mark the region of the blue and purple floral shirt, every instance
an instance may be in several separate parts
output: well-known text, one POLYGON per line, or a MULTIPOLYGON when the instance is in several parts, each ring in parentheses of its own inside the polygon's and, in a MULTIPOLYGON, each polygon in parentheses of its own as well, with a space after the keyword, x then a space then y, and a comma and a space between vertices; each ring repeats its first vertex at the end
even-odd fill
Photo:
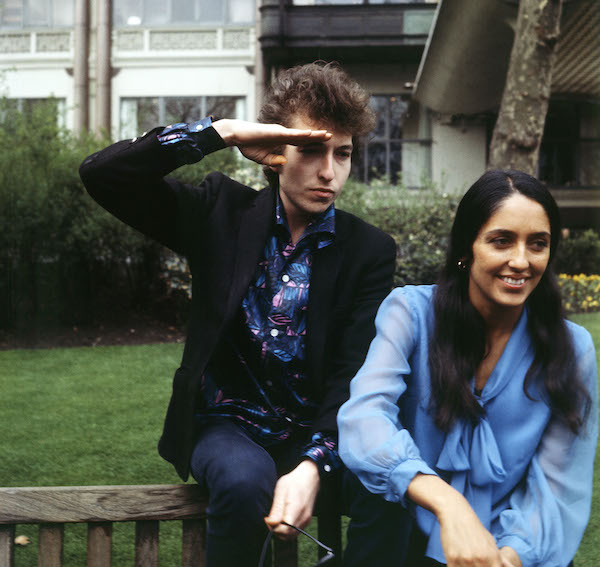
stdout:
MULTIPOLYGON (((335 211, 333 205, 312 220, 299 240, 293 244, 282 204, 277 194, 274 229, 268 238, 260 261, 241 305, 238 317, 213 355, 204 372, 202 389, 203 405, 196 415, 199 421, 220 417, 234 420, 244 428, 250 436, 263 446, 275 445, 310 427, 319 405, 311 398, 305 373, 305 332, 313 251, 330 245, 335 237, 335 211)), ((189 125, 176 123, 159 134, 160 143, 182 148, 181 163, 191 163, 200 159, 207 153, 194 133, 202 131, 208 123, 203 120, 189 125)), ((317 432, 303 451, 302 457, 310 458, 324 471, 328 472, 340 466, 335 439, 317 432)))

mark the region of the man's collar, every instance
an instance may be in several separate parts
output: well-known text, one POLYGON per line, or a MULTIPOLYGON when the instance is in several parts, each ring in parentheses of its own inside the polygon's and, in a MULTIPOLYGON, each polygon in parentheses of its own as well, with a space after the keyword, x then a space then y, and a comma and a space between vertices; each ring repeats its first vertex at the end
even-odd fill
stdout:
MULTIPOLYGON (((333 202, 326 210, 313 217, 305 229, 300 239, 301 240, 307 236, 313 234, 328 234, 335 237, 335 208, 333 202)), ((285 210, 278 191, 279 190, 275 190, 276 196, 275 219, 276 224, 284 228, 288 236, 290 233, 285 210)))

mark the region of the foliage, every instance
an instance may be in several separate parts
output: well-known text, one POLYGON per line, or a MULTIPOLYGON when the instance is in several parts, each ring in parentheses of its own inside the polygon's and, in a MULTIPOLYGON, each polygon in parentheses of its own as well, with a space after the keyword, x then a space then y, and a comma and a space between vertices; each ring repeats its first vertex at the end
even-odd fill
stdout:
POLYGON ((368 186, 351 180, 347 184, 339 200, 339 207, 355 214, 393 236, 397 244, 397 260, 394 281, 395 285, 434 283, 444 260, 452 221, 459 199, 459 195, 440 191, 437 187, 430 185, 418 190, 411 190, 382 181, 376 182, 368 186))
MULTIPOLYGON (((78 176, 78 167, 85 157, 110 143, 108 139, 85 135, 79 138, 57 125, 57 105, 55 99, 31 105, 21 112, 13 100, 0 98, 0 225, 3 229, 0 233, 0 329, 34 334, 37 327, 89 323, 101 315, 149 308, 164 288, 159 276, 162 247, 124 224, 98 206, 87 194, 78 176)), ((232 149, 211 155, 198 164, 175 172, 186 182, 198 183, 208 170, 217 169, 235 174, 241 161, 232 149)), ((257 167, 253 177, 258 178, 260 172, 257 167)))
POLYGON ((559 285, 563 298, 563 305, 567 313, 575 313, 596 312, 600 311, 600 275, 590 275, 580 274, 572 276, 567 274, 560 274, 558 280, 559 285))
POLYGON ((591 229, 583 231, 569 231, 561 243, 554 261, 554 265, 557 272, 570 274, 572 275, 584 273, 589 274, 597 273, 600 269, 600 236, 597 231, 591 229))
POLYGON ((181 168, 172 173, 172 176, 184 183, 195 185, 200 185, 207 174, 214 171, 219 171, 248 186, 259 189, 267 184, 258 165, 244 159, 236 148, 228 148, 223 150, 210 154, 197 163, 181 168))

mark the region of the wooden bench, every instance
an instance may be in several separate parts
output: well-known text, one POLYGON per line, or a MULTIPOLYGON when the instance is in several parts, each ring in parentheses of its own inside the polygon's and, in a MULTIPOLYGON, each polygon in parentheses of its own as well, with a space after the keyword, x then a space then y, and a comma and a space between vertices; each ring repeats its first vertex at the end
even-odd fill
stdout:
MULTIPOLYGON (((14 567, 14 548, 15 526, 21 524, 39 524, 38 567, 62 567, 64 523, 88 523, 87 552, 87 567, 111 567, 112 523, 117 522, 135 522, 135 567, 158 567, 159 521, 182 520, 182 567, 203 567, 206 529, 206 494, 196 485, 178 485, 104 486, 0 488, 0 567, 14 567)), ((330 498, 328 502, 322 502, 319 526, 319 538, 335 549, 337 561, 341 547, 341 521, 335 500, 330 498)), ((274 548, 274 567, 297 567, 297 542, 283 542, 276 540, 274 548)))

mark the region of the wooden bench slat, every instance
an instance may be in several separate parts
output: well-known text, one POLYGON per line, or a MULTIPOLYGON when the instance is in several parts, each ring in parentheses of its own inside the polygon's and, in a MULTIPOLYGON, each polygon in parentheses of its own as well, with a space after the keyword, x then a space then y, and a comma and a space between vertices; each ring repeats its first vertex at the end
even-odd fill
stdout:
POLYGON ((158 567, 158 553, 159 531, 159 522, 154 520, 136 522, 135 561, 135 567, 158 567))
POLYGON ((15 526, 9 525, 7 526, 0 526, 0 566, 13 567, 14 565, 14 548, 15 526))
POLYGON ((98 523, 92 523, 88 524, 87 553, 87 567, 111 567, 112 530, 112 523, 108 522, 100 522, 98 523))
POLYGON ((147 520, 165 520, 195 518, 205 517, 206 498, 204 493, 198 485, 185 485, 100 486, 80 487, 52 487, 0 488, 0 501, 2 505, 0 512, 0 524, 95 522, 105 522, 147 520))
POLYGON ((204 553, 206 541, 206 520, 184 520, 182 523, 182 567, 205 567, 205 553, 204 553))
POLYGON ((39 531, 38 554, 38 567, 62 567, 63 554, 64 524, 41 524, 39 531))

